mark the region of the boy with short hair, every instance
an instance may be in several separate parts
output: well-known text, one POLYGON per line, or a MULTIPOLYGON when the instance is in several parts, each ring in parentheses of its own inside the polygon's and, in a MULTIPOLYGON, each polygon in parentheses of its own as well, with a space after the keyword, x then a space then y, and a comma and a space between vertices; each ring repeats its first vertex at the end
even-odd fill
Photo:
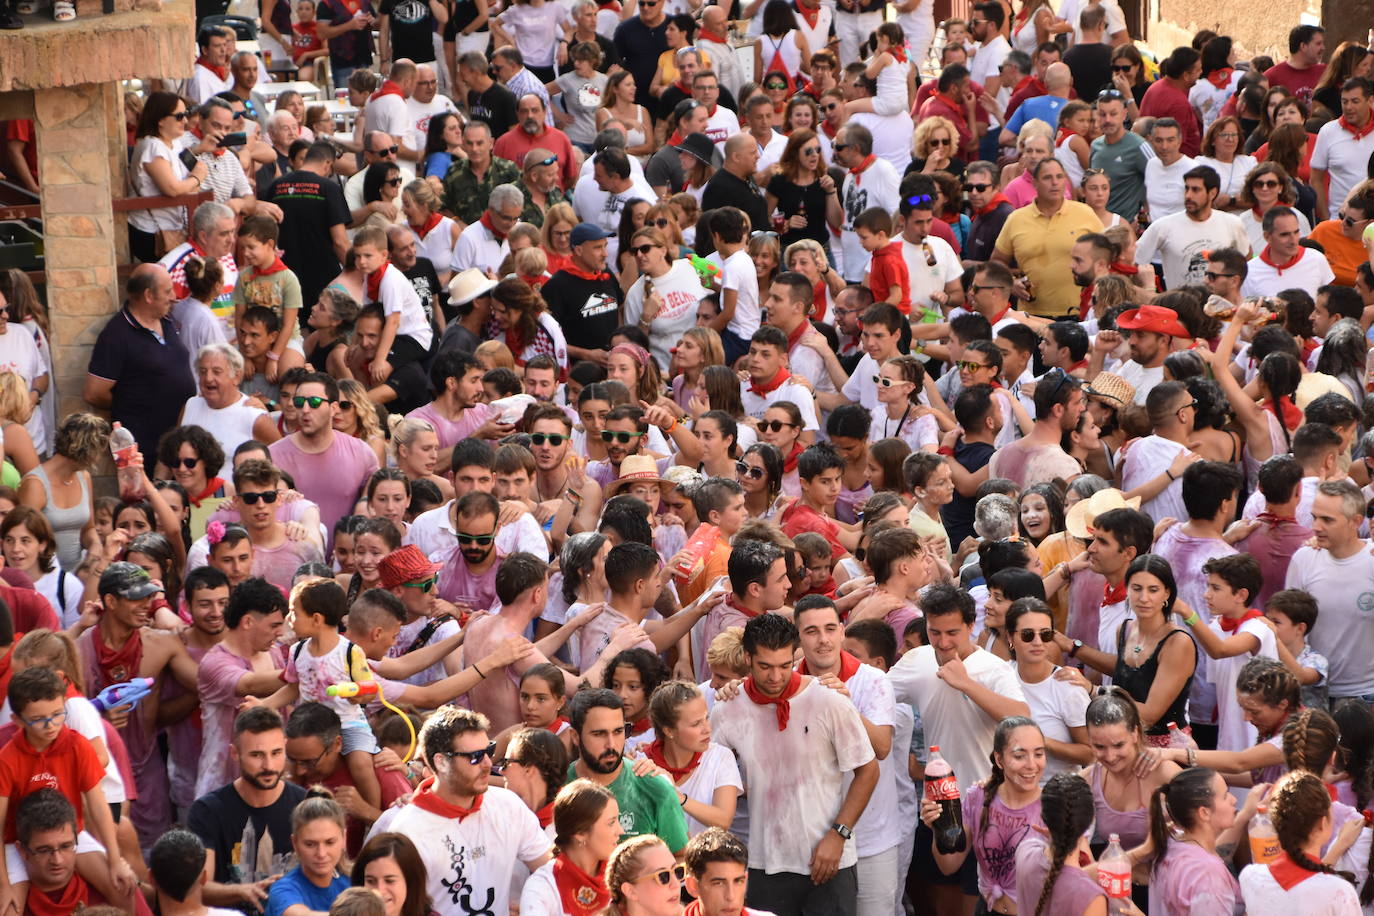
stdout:
POLYGON ((833 575, 833 564, 829 542, 820 534, 808 531, 798 534, 793 540, 806 568, 807 574, 803 595, 821 595, 834 599, 837 587, 833 575))
POLYGON ((958 426, 942 435, 937 453, 943 457, 950 468, 955 490, 953 498, 943 509, 941 518, 947 530, 951 545, 958 545, 975 534, 973 525, 977 490, 989 477, 988 465, 995 451, 995 442, 1002 428, 1003 416, 1000 400, 994 397, 994 389, 989 385, 974 385, 960 391, 952 404, 958 426))
POLYGON ((746 249, 749 236, 748 216, 741 210, 733 207, 723 207, 711 213, 708 222, 715 253, 709 257, 722 268, 718 284, 720 295, 720 312, 710 321, 710 326, 720 333, 724 347, 725 363, 730 366, 750 349, 749 342, 761 324, 760 295, 755 267, 746 249))
POLYGON ((802 415, 802 429, 799 441, 804 445, 814 441, 819 425, 814 400, 809 390, 793 380, 788 363, 788 345, 786 336, 778 327, 762 326, 756 330, 748 342, 745 363, 748 380, 741 382, 741 398, 745 413, 750 417, 761 420, 768 407, 779 401, 787 401, 797 405, 802 415))
POLYGON ((265 215, 253 215, 245 218, 238 231, 239 246, 242 253, 242 269, 232 295, 236 328, 241 321, 247 307, 261 306, 272 310, 279 320, 279 334, 266 355, 266 375, 269 382, 276 383, 282 373, 305 364, 299 316, 302 303, 300 281, 281 259, 277 247, 279 227, 275 220, 265 215))
POLYGON ((1237 697, 1236 682, 1240 670, 1252 656, 1278 659, 1274 629, 1267 625, 1262 612, 1249 606, 1252 598, 1259 593, 1264 581, 1258 562, 1246 553, 1210 558, 1201 568, 1206 577, 1206 600, 1213 619, 1204 625, 1194 608, 1183 619, 1208 657, 1207 672, 1216 689, 1217 715, 1217 750, 1240 751, 1253 746, 1257 739, 1256 729, 1245 720, 1237 697))
POLYGON ((823 536, 831 546, 832 561, 840 559, 858 546, 860 532, 835 520, 833 516, 840 489, 840 479, 844 466, 844 461, 829 443, 819 443, 804 450, 798 458, 797 467, 802 492, 801 497, 786 509, 779 519, 780 526, 790 538, 806 531, 817 532, 823 536))
POLYGON ((831 410, 845 403, 856 403, 870 410, 877 405, 877 385, 872 378, 879 376, 883 364, 889 359, 901 354, 899 348, 903 330, 908 321, 895 306, 881 301, 867 307, 860 317, 861 343, 864 353, 839 394, 819 394, 821 408, 831 410))
POLYGON ((693 912, 698 916, 763 916, 763 912, 743 906, 748 880, 748 851, 742 842, 729 832, 718 827, 710 827, 689 840, 684 853, 684 860, 687 867, 686 883, 687 891, 697 900, 693 912))
POLYGON ((909 275, 902 252, 901 242, 892 241, 893 221, 889 212, 879 207, 873 207, 860 213, 854 222, 854 229, 862 247, 872 255, 869 270, 868 284, 876 302, 883 302, 895 306, 904 315, 910 315, 910 288, 909 275))
POLYGON ((267 381, 269 369, 274 361, 270 358, 281 338, 281 319, 274 309, 260 305, 248 305, 236 322, 235 345, 244 359, 245 367, 240 388, 246 395, 261 396, 264 401, 274 400, 277 392, 275 382, 267 381), (261 381, 256 380, 258 376, 262 377, 261 381))
POLYGON ((692 492, 691 501, 700 523, 715 525, 718 530, 717 541, 703 560, 702 568, 686 584, 679 582, 679 592, 683 601, 695 600, 709 585, 727 573, 732 540, 748 517, 743 490, 735 479, 716 477, 702 482, 692 492))
POLYGON ((207 527, 208 565, 220 571, 228 578, 231 590, 253 575, 254 554, 252 541, 246 529, 237 523, 225 525, 213 523, 207 527))
POLYGON ((1318 603, 1308 592, 1296 589, 1284 589, 1273 594, 1265 604, 1266 616, 1275 634, 1278 658, 1297 678, 1301 686, 1303 705, 1310 708, 1326 709, 1328 701, 1327 675, 1329 663, 1325 656, 1312 649, 1308 639, 1318 615, 1318 603))
POLYGON ((365 278, 365 304, 381 303, 384 319, 381 333, 365 384, 371 386, 381 386, 396 370, 427 357, 433 342, 433 330, 414 287, 398 267, 390 263, 386 231, 376 227, 366 226, 358 230, 352 242, 356 266, 365 278))

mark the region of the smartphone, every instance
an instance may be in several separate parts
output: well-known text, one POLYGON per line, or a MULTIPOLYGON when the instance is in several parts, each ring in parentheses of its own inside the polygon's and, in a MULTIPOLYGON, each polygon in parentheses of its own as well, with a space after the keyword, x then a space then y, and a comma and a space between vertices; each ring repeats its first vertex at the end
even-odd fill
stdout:
POLYGON ((219 141, 218 146, 220 148, 243 146, 247 143, 247 133, 242 131, 227 134, 219 141))
POLYGON ((198 161, 196 156, 190 149, 183 149, 178 154, 179 159, 188 171, 194 169, 198 161))

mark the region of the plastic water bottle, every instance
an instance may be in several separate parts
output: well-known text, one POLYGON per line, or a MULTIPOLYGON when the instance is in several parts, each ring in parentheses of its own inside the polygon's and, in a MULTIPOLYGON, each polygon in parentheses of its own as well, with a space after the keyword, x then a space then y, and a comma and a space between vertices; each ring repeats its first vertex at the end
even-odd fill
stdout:
POLYGON ((1108 896, 1108 907, 1111 914, 1125 912, 1125 902, 1131 898, 1131 865, 1121 845, 1117 834, 1110 834, 1108 845, 1098 860, 1098 882, 1108 896))
POLYGON ((110 435, 109 442, 112 455, 116 468, 124 468, 129 466, 137 449, 137 443, 131 432, 121 425, 115 427, 110 435))
POLYGON ((941 814, 931 827, 938 851, 945 855, 964 851, 968 844, 962 821, 960 790, 950 764, 940 754, 938 745, 933 745, 929 748, 930 754, 924 773, 924 797, 937 803, 941 809, 941 814))
POLYGON ((1167 725, 1169 742, 1169 748, 1174 748, 1191 749, 1196 750, 1198 746, 1188 733, 1179 728, 1176 723, 1170 721, 1167 725))
POLYGON ((1280 851, 1275 828, 1268 814, 1268 805, 1260 805, 1248 828, 1252 862, 1256 864, 1268 864, 1276 859, 1280 851))
POLYGON ((703 566, 705 560, 719 539, 719 528, 706 522, 699 525, 684 547, 682 556, 674 570, 674 574, 680 582, 688 582, 703 566))

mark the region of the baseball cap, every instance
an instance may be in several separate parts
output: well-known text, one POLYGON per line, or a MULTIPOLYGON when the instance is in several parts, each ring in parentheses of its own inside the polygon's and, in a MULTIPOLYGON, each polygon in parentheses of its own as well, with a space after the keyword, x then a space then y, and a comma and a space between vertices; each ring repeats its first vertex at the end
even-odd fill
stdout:
POLYGON ((608 238, 613 234, 592 223, 582 222, 574 227, 571 234, 570 245, 575 246, 591 241, 595 241, 608 238))
POLYGON ((138 600, 155 594, 164 590, 154 582, 146 571, 133 563, 121 561, 110 564, 101 575, 97 591, 101 596, 113 594, 128 600, 138 600))

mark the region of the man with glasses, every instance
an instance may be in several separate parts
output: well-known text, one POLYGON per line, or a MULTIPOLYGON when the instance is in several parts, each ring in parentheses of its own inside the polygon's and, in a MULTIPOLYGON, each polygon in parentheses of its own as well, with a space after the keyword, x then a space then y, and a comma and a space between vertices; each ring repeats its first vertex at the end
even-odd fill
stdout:
POLYGON ((403 183, 415 178, 413 165, 398 159, 401 148, 394 135, 383 132, 370 132, 365 135, 366 139, 363 150, 363 166, 344 183, 344 196, 355 224, 360 224, 373 212, 381 212, 391 221, 400 217, 399 205, 377 201, 369 204, 363 202, 363 188, 367 171, 371 165, 382 162, 395 162, 400 170, 403 183))
POLYGON ((491 191, 485 211, 479 219, 463 229, 453 250, 452 266, 455 271, 473 268, 489 271, 501 264, 509 250, 506 236, 520 220, 524 205, 524 195, 516 183, 498 185, 491 191))
POLYGON ((962 266, 966 268, 979 266, 991 258, 997 238, 1007 218, 1015 208, 1002 193, 996 180, 997 168, 994 163, 982 160, 971 162, 966 168, 963 191, 972 211, 972 220, 968 236, 962 248, 962 266))
POLYGON ((1188 518, 1183 491, 1183 470, 1201 458, 1187 447, 1192 436, 1197 410, 1197 402, 1184 384, 1176 381, 1161 382, 1149 391, 1143 403, 1152 428, 1151 435, 1133 441, 1122 459, 1121 486, 1127 497, 1141 497, 1140 509, 1155 519, 1170 518, 1181 519, 1188 518))
POLYGON ((508 913, 511 890, 518 866, 533 872, 551 859, 550 843, 534 814, 514 791, 490 785, 495 744, 491 739, 492 727, 484 715, 448 705, 429 717, 419 735, 422 758, 436 776, 384 825, 386 830, 411 837, 425 866, 427 894, 438 913, 508 913))
POLYGON ((338 413, 339 390, 336 380, 322 373, 312 373, 297 386, 293 402, 297 410, 299 429, 268 447, 274 465, 290 474, 301 492, 319 507, 321 521, 331 533, 338 519, 350 514, 368 479, 378 468, 377 454, 361 439, 336 433, 333 423, 338 413))
POLYGON ((704 132, 722 154, 725 141, 740 131, 738 114, 729 106, 722 104, 721 84, 715 72, 710 70, 698 72, 692 82, 693 98, 707 109, 707 122, 704 132))
POLYGON ((525 204, 520 220, 541 228, 546 214, 550 207, 567 200, 564 190, 559 186, 560 172, 558 156, 547 148, 534 148, 524 155, 522 178, 518 185, 525 197, 525 204))
POLYGON ((1092 141, 1090 164, 1092 168, 1102 169, 1109 179, 1111 187, 1107 208, 1129 223, 1135 223, 1145 199, 1145 165, 1154 155, 1147 142, 1138 134, 1126 129, 1127 99, 1118 89, 1103 89, 1097 96, 1096 111, 1101 135, 1092 141))
MULTIPOLYGON (((1169 290, 1203 281, 1207 263, 1207 251, 1230 247, 1242 252, 1248 252, 1249 238, 1239 216, 1213 208, 1220 186, 1220 177, 1211 166, 1197 165, 1183 173, 1183 210, 1166 216, 1155 215, 1152 204, 1152 222, 1139 239, 1136 250, 1136 263, 1146 269, 1152 261, 1159 260, 1162 264, 1165 285, 1169 290)), ((1301 284, 1285 282, 1284 288, 1301 284)))
POLYGON ((263 578, 285 591, 290 589, 295 572, 302 564, 323 562, 324 558, 319 547, 311 539, 294 540, 287 535, 286 524, 277 518, 277 499, 283 491, 279 487, 281 471, 268 462, 258 459, 249 459, 238 465, 233 472, 234 487, 238 495, 237 504, 238 515, 253 545, 253 562, 252 575, 263 578))
MULTIPOLYGON (((461 144, 465 157, 454 160, 443 180, 442 210, 468 226, 479 221, 493 191, 497 186, 518 183, 521 169, 513 162, 493 155, 493 126, 475 118, 463 127, 461 144)), ((493 263, 477 265, 484 269, 491 268, 500 263, 499 259, 493 263)))
MULTIPOLYGON (((76 873, 78 849, 83 853, 90 853, 85 839, 79 844, 75 808, 61 792, 53 788, 41 788, 19 799, 12 799, 11 804, 17 804, 14 816, 16 839, 15 848, 26 869, 29 887, 26 913, 56 913, 111 903, 76 873)), ((141 892, 131 894, 134 916, 151 916, 151 911, 141 892)), ((113 903, 129 906, 129 900, 117 900, 113 903)))
POLYGON ((578 163, 568 136, 561 130, 547 124, 548 108, 546 99, 534 94, 527 93, 519 97, 517 104, 517 124, 496 140, 493 149, 495 156, 528 166, 528 154, 535 150, 544 151, 546 160, 552 154, 558 167, 555 171, 558 185, 565 190, 572 188, 578 179, 578 163))
POLYGON ((568 527, 569 534, 594 530, 602 502, 603 492, 600 486, 585 475, 580 458, 571 464, 572 448, 572 420, 564 410, 553 404, 539 404, 525 417, 530 431, 530 449, 535 461, 533 489, 536 501, 550 510, 557 506, 558 501, 566 500, 573 505, 573 518, 568 527))
POLYGON ((1324 254, 1315 249, 1301 245, 1302 235, 1296 211, 1284 206, 1276 206, 1266 212, 1262 221, 1263 232, 1266 245, 1249 263, 1247 276, 1242 287, 1242 295, 1246 297, 1274 296, 1286 289, 1301 289, 1315 298, 1319 288, 1333 282, 1334 274, 1324 254))
POLYGON ((1241 289, 1248 272, 1247 258, 1235 249, 1230 247, 1210 250, 1207 255, 1207 264, 1204 280, 1208 292, 1228 301, 1234 306, 1238 306, 1242 300, 1241 289))
POLYGON ((842 251, 841 266, 846 282, 861 283, 872 256, 863 247, 854 228, 854 220, 867 209, 879 207, 890 212, 896 210, 899 200, 900 178, 889 161, 873 155, 873 134, 860 124, 846 124, 837 135, 833 146, 836 163, 847 169, 842 189, 828 197, 827 218, 831 226, 840 230, 842 251))
MULTIPOLYGON (((470 562, 479 563, 488 556, 481 548, 491 546, 502 556, 523 552, 548 557, 548 543, 540 525, 522 503, 490 504, 477 497, 465 504, 468 514, 485 510, 485 506, 491 505, 499 525, 481 526, 480 521, 460 524, 459 511, 466 498, 474 493, 489 496, 493 493, 495 452, 487 442, 475 437, 462 439, 453 449, 449 463, 456 497, 444 505, 417 515, 403 538, 403 543, 416 545, 432 560, 438 562, 448 557, 455 547, 477 552, 468 557, 470 562), (495 528, 495 541, 486 539, 495 528)), ((494 586, 488 581, 486 594, 494 596, 494 586)))
POLYGON ((426 144, 429 124, 433 117, 446 112, 456 112, 457 108, 448 96, 439 94, 439 77, 436 71, 437 64, 417 64, 416 77, 412 93, 406 100, 407 121, 408 129, 403 138, 401 157, 409 161, 421 161, 426 144))
POLYGON ((1364 193, 1351 195, 1335 218, 1323 221, 1313 228, 1308 238, 1322 246, 1329 264, 1335 276, 1334 282, 1340 286, 1356 286, 1356 272, 1360 265, 1369 262, 1362 238, 1363 233, 1374 219, 1374 195, 1364 193))
POLYGON ((1061 442, 1065 433, 1077 429, 1079 419, 1086 405, 1080 381, 1060 370, 1052 370, 1037 380, 1034 395, 1035 419, 1030 430, 1023 438, 1004 445, 993 456, 989 464, 989 477, 1011 479, 1022 489, 1059 478, 1068 481, 1082 472, 1077 462, 1062 449, 1061 442))

